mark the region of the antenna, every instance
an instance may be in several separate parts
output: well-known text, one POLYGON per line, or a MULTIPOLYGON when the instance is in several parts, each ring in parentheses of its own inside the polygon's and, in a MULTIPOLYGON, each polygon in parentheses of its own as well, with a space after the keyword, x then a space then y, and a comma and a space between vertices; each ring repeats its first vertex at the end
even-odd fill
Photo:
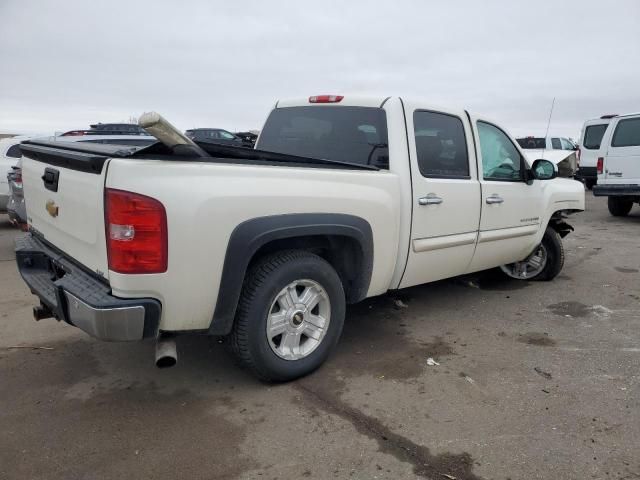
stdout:
POLYGON ((555 97, 553 97, 552 103, 549 116, 546 130, 544 138, 544 142, 542 152, 542 154, 540 155, 544 156, 544 154, 546 147, 546 142, 548 135, 549 130, 555 102, 555 97))

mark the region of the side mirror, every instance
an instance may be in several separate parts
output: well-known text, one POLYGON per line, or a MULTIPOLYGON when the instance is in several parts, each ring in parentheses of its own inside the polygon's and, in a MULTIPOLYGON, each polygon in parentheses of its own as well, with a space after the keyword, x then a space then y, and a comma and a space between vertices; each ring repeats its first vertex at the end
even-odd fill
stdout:
POLYGON ((548 160, 544 159, 539 159, 534 161, 531 168, 531 172, 534 179, 543 180, 549 180, 557 177, 557 172, 556 165, 552 162, 548 160))

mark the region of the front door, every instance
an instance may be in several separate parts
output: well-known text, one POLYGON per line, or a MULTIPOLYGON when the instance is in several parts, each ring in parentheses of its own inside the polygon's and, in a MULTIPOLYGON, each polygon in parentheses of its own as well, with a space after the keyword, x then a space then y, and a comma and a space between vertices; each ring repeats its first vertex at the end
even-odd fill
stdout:
POLYGON ((478 240, 475 254, 468 271, 478 271, 521 260, 530 254, 535 248, 535 237, 541 227, 541 218, 543 194, 540 190, 543 182, 536 181, 527 183, 524 176, 528 167, 524 156, 515 142, 502 129, 487 121, 472 118, 473 127, 479 144, 479 157, 478 161, 482 196, 482 207, 478 240))
POLYGON ((411 239, 406 270, 400 285, 401 288, 462 274, 466 271, 473 256, 477 235, 480 213, 480 186, 478 182, 472 132, 464 113, 421 108, 421 105, 407 104, 405 110, 409 143, 413 198, 411 239))

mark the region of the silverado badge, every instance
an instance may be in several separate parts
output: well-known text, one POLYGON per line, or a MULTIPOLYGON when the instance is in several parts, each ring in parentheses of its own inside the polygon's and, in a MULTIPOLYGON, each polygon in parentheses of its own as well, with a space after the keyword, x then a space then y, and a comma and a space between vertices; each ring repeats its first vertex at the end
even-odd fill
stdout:
POLYGON ((48 200, 45 207, 48 213, 53 217, 57 217, 59 212, 59 208, 55 203, 53 200, 48 200))

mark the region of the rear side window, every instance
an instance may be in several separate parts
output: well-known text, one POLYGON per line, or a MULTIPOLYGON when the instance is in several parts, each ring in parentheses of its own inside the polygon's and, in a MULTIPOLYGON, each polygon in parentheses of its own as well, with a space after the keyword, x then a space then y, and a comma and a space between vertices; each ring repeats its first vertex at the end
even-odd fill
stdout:
POLYGON ((338 161, 388 168, 388 143, 386 115, 384 109, 371 107, 325 106, 303 106, 299 107, 276 108, 270 114, 261 133, 258 146, 260 150, 305 157, 338 161))
POLYGON ((640 146, 640 118, 633 118, 631 119, 625 119, 619 121, 614 132, 611 147, 621 147, 640 146))
POLYGON ((21 158, 22 155, 20 149, 20 145, 18 144, 17 144, 10 146, 6 153, 7 158, 8 157, 17 158, 21 158))
POLYGON ((552 138, 551 141, 552 145, 552 149, 558 149, 558 150, 562 149, 562 146, 559 138, 552 138))
POLYGON ((446 114, 427 111, 414 111, 414 131, 418 164, 421 174, 426 177, 444 178, 469 178, 469 164, 466 139, 462 122, 458 117, 446 114))
POLYGON ((608 124, 599 124, 595 125, 591 125, 586 127, 582 144, 584 148, 589 149, 599 149, 601 141, 608 126, 608 124))

